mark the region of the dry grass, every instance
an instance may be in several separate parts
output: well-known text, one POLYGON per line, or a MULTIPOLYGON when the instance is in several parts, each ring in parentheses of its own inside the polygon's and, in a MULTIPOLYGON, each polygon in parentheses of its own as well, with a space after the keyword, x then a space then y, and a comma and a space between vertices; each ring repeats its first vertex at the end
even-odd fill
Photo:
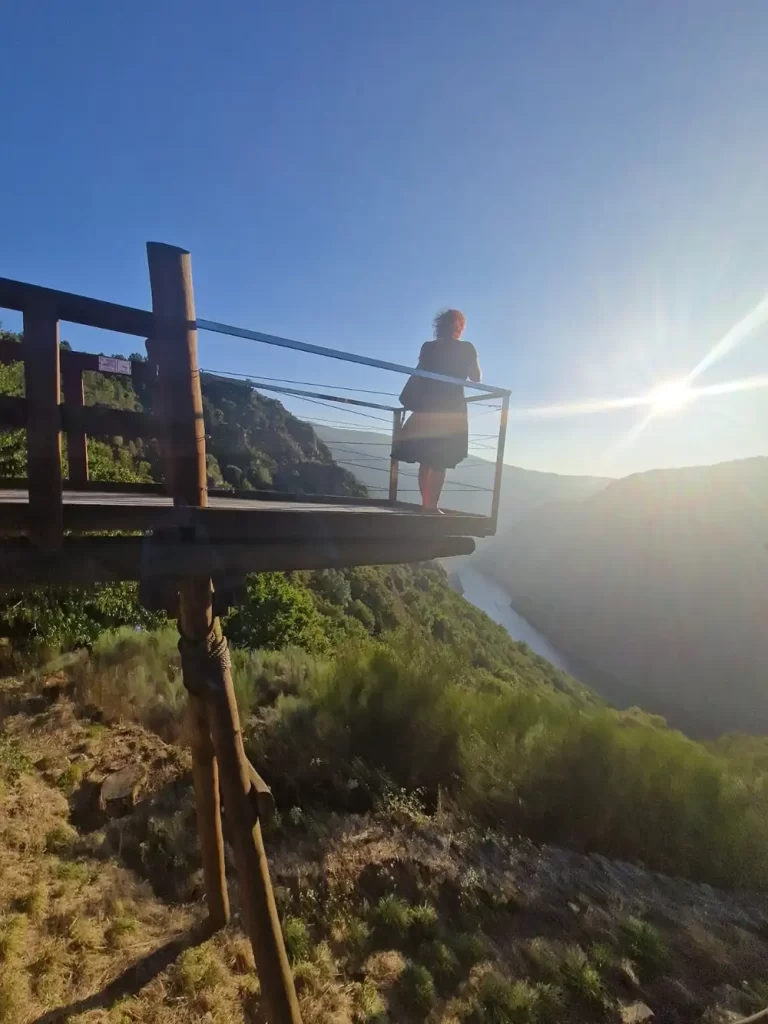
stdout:
MULTIPOLYGON (((667 1004, 663 983, 680 979, 700 992, 716 964, 724 984, 747 982, 759 993, 768 936, 727 925, 714 933, 709 917, 681 916, 676 932, 669 928, 670 963, 657 931, 618 904, 594 917, 557 918, 564 897, 533 893, 513 906, 498 895, 524 885, 531 872, 520 869, 515 877, 505 865, 515 852, 469 832, 448 832, 449 820, 384 810, 363 821, 301 814, 300 823, 277 825, 268 833, 269 851, 305 1024, 350 1024, 384 1022, 447 1024, 476 1021, 582 1022, 615 1005, 617 962, 628 956, 644 981, 643 997, 657 1010, 667 1004)), ((11 767, 0 801, 0 1023, 28 1024, 44 1013, 97 994, 124 971, 203 919, 203 906, 178 903, 196 864, 187 853, 197 845, 184 780, 189 755, 131 722, 106 727, 78 717, 72 704, 62 698, 43 714, 6 721, 5 760, 11 767), (87 836, 72 825, 70 816, 84 790, 109 772, 138 761, 151 769, 137 809, 87 836), (149 886, 164 872, 180 876, 177 891, 160 900, 149 886), (121 865, 120 856, 143 873, 143 878, 121 865)), ((255 1024, 260 1020, 260 991, 249 943, 235 924, 203 944, 187 948, 135 994, 70 1015, 74 1024, 255 1024)), ((698 1019, 689 1008, 674 1023, 698 1019)))
POLYGON ((60 789, 47 783, 37 774, 24 774, 6 790, 0 802, 0 955, 0 1019, 6 1024, 22 1024, 45 1012, 95 993, 136 959, 191 925, 199 915, 183 908, 168 908, 154 899, 146 884, 112 861, 101 862, 88 858, 70 860, 80 836, 67 822, 68 804, 60 789))

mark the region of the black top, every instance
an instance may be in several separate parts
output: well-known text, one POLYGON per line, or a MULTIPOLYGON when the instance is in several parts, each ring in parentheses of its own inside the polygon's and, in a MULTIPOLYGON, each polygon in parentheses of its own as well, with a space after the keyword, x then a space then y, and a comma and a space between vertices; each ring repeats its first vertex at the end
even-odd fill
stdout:
MULTIPOLYGON (((473 344, 467 341, 452 340, 448 341, 430 341, 423 344, 420 354, 418 367, 422 369, 462 379, 479 378, 479 371, 477 353, 473 344)), ((423 378, 423 392, 424 410, 455 410, 464 404, 464 392, 461 386, 423 378)))

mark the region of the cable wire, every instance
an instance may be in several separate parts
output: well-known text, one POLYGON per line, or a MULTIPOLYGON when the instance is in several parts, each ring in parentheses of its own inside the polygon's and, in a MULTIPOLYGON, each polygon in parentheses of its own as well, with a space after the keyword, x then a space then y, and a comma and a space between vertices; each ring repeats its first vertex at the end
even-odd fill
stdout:
POLYGON ((327 384, 319 382, 277 378, 261 375, 243 374, 232 371, 220 371, 204 368, 201 372, 210 374, 243 379, 250 382, 266 381, 276 383, 294 384, 307 386, 336 388, 340 390, 390 397, 399 397, 397 393, 344 386, 336 384, 327 384))

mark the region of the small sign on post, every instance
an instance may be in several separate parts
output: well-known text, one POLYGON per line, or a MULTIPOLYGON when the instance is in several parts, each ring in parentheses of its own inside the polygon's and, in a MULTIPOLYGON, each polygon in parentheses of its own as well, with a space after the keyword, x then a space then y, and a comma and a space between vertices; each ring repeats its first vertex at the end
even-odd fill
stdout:
POLYGON ((99 356, 98 367, 100 372, 132 375, 131 361, 112 357, 99 356))

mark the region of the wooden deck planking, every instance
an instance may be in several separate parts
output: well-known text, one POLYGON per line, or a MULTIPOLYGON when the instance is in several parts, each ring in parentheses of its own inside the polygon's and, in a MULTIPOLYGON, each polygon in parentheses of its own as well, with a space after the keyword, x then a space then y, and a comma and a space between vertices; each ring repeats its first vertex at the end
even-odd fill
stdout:
MULTIPOLYGON (((407 541, 451 536, 483 537, 492 531, 492 521, 486 517, 456 512, 439 515, 426 514, 418 507, 333 503, 314 500, 224 498, 211 495, 208 508, 202 509, 175 506, 168 495, 65 490, 63 494, 64 529, 70 532, 81 533, 117 530, 145 532, 195 525, 209 537, 216 540, 312 542, 320 538, 345 540, 382 539, 407 541)), ((26 534, 28 523, 28 493, 22 489, 0 491, 0 534, 26 534)))

